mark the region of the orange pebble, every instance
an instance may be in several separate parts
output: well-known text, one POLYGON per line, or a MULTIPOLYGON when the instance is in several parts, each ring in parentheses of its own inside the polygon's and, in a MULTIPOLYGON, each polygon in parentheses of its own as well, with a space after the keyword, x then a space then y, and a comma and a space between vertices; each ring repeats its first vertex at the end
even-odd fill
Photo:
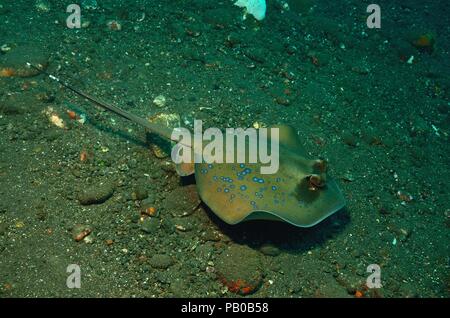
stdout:
POLYGON ((10 68, 4 68, 0 70, 0 77, 11 77, 15 75, 15 73, 14 69, 10 68))
POLYGON ((75 241, 78 242, 82 241, 83 239, 91 233, 91 230, 89 229, 85 229, 74 237, 75 241))
POLYGON ((83 150, 80 154, 80 160, 81 162, 85 162, 87 159, 87 152, 83 150))
POLYGON ((74 120, 77 119, 77 116, 76 112, 75 112, 71 110, 67 110, 67 113, 70 119, 74 120))
POLYGON ((356 290, 358 291, 356 291, 354 296, 357 298, 362 298, 364 295, 362 291, 356 290))
POLYGON ((107 246, 108 245, 109 246, 113 244, 115 242, 111 239, 107 239, 105 242, 107 246))
POLYGON ((156 214, 156 208, 154 207, 148 207, 145 212, 147 213, 144 213, 150 216, 155 216, 156 214))

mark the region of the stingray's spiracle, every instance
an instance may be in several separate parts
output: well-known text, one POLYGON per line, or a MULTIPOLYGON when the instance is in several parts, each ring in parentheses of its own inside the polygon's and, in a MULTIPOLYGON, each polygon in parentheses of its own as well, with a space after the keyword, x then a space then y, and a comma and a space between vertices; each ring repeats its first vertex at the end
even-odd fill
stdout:
POLYGON ((320 172, 321 173, 325 173, 327 169, 327 162, 323 159, 318 159, 314 161, 313 165, 313 169, 320 172))
POLYGON ((308 183, 308 190, 312 191, 316 191, 325 186, 325 177, 321 175, 313 174, 307 177, 308 183))

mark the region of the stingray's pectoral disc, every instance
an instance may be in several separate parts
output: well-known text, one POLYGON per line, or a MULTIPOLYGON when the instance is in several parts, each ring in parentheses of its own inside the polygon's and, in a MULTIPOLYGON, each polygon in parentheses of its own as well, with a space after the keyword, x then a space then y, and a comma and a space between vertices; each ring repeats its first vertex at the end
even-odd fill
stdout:
POLYGON ((300 227, 308 227, 313 226, 340 209, 345 205, 345 201, 335 181, 327 176, 326 172, 327 168, 326 162, 321 159, 314 160, 308 157, 302 149, 298 137, 293 129, 285 127, 280 127, 279 156, 279 166, 276 173, 270 174, 261 173, 262 163, 200 163, 195 165, 195 176, 198 189, 201 198, 219 218, 230 224, 236 224, 243 221, 255 219, 267 219, 284 221, 300 227))

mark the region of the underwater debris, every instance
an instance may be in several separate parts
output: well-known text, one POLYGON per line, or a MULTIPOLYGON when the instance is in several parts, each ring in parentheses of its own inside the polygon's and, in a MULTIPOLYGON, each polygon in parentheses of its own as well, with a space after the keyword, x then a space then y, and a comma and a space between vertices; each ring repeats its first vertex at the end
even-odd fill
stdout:
POLYGON ((37 0, 35 3, 35 7, 37 11, 42 12, 49 12, 51 8, 49 1, 45 0, 37 0))
POLYGON ((80 153, 79 158, 81 162, 86 162, 88 158, 88 154, 86 150, 82 150, 80 153))
POLYGON ((113 245, 114 243, 115 242, 111 239, 106 239, 105 242, 106 245, 109 246, 113 245))
POLYGON ((162 108, 163 107, 166 105, 166 97, 163 95, 158 95, 158 96, 154 98, 153 103, 154 104, 158 107, 162 108))
POLYGON ((78 224, 74 226, 72 230, 72 235, 73 239, 77 242, 79 242, 83 240, 88 236, 91 234, 92 230, 89 226, 85 225, 78 224))
POLYGON ((122 30, 122 25, 119 21, 115 20, 111 20, 107 22, 107 28, 112 31, 118 31, 122 30))
POLYGON ((53 107, 48 106, 43 112, 48 118, 51 123, 58 127, 63 129, 66 128, 65 122, 64 121, 57 113, 53 108, 53 107))
POLYGON ((68 116, 71 120, 76 120, 78 116, 77 116, 76 112, 71 110, 68 110, 66 111, 68 116))
POLYGON ((431 33, 426 33, 418 36, 414 39, 412 41, 412 45, 418 49, 419 50, 425 51, 430 53, 433 51, 435 43, 435 35, 431 33))
POLYGON ((362 291, 358 290, 357 290, 354 295, 355 298, 360 298, 364 297, 364 293, 362 291))
POLYGON ((413 196, 408 193, 404 191, 399 190, 396 194, 397 196, 402 202, 404 205, 407 202, 411 202, 413 200, 413 196))
POLYGON ((142 213, 148 216, 154 217, 158 216, 159 213, 158 212, 156 208, 152 206, 145 208, 142 213))
POLYGON ((0 70, 0 77, 11 77, 15 75, 15 73, 14 69, 10 68, 4 68, 0 70))
POLYGON ((247 14, 253 15, 256 20, 260 21, 264 19, 265 18, 266 10, 266 1, 264 0, 238 0, 233 4, 236 6, 243 8, 245 8, 245 12, 243 18, 245 21, 247 14))
POLYGON ((8 44, 4 44, 0 46, 0 52, 5 53, 11 50, 11 48, 8 44))

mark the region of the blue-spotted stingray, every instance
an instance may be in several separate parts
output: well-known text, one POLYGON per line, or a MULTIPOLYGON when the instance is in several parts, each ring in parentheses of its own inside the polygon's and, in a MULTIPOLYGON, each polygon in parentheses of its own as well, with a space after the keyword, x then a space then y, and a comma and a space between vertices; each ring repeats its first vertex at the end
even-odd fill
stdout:
MULTIPOLYGON (((183 175, 195 174, 197 188, 202 201, 221 219, 229 224, 236 224, 247 220, 260 219, 284 221, 299 227, 309 227, 314 225, 344 207, 345 203, 343 196, 335 181, 326 175, 326 163, 322 160, 309 158, 302 149, 300 141, 294 129, 287 126, 279 126, 279 168, 276 174, 260 174, 260 163, 199 163, 178 165, 177 170, 183 175)), ((91 96, 71 86, 52 75, 46 73, 51 78, 57 81, 65 87, 93 103, 117 114, 148 129, 152 132, 170 140, 172 131, 168 128, 151 122, 91 96)))

